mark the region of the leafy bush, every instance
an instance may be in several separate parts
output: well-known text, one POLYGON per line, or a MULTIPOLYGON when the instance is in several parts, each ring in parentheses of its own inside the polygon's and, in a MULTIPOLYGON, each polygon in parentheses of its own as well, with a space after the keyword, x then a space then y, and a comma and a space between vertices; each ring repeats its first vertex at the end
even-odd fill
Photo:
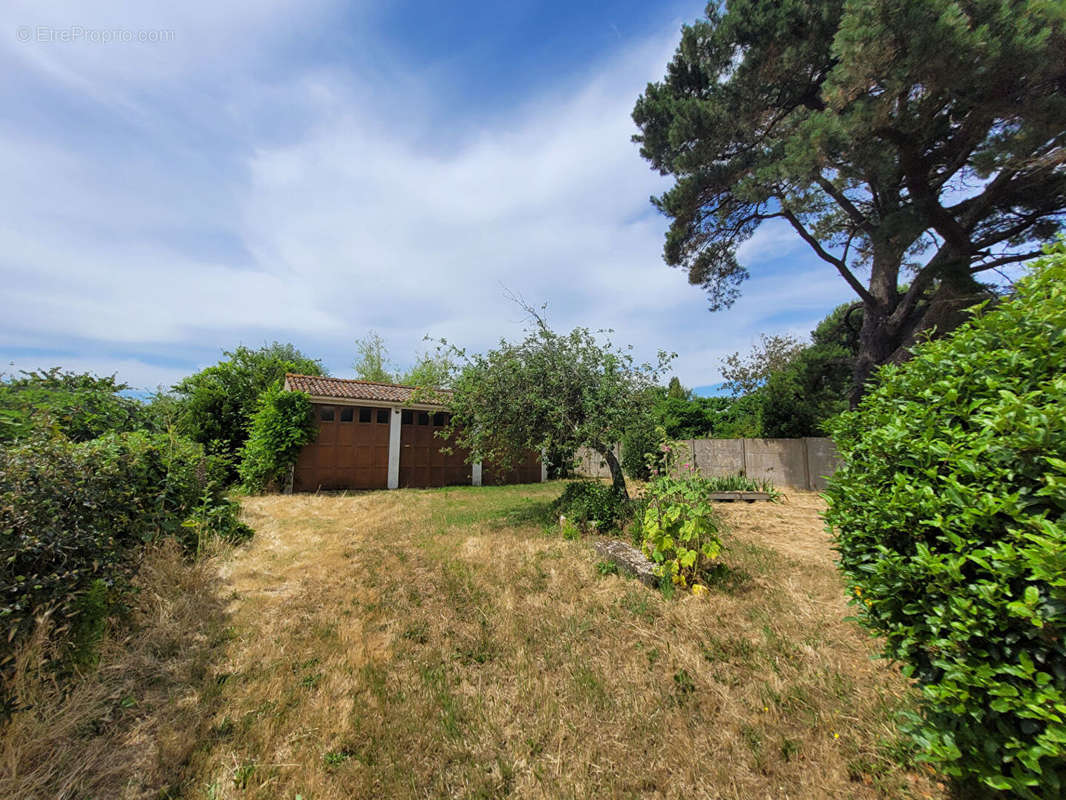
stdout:
POLYGON ((104 589, 120 588, 135 564, 137 551, 143 544, 165 536, 175 536, 190 552, 196 548, 203 533, 182 524, 191 515, 209 510, 211 534, 237 540, 252 532, 237 520, 238 507, 222 495, 221 467, 197 444, 177 437, 138 432, 107 435, 86 443, 74 443, 61 436, 38 436, 14 446, 0 447, 0 617, 11 634, 0 641, 0 664, 22 636, 32 628, 34 617, 48 611, 60 632, 78 626, 79 613, 95 606, 104 589), (93 586, 92 598, 83 599, 93 586))
POLYGON ((568 484, 562 495, 553 502, 551 509, 555 516, 566 516, 568 523, 585 530, 595 528, 599 533, 619 528, 630 515, 630 501, 618 494, 610 484, 593 481, 577 481, 568 484))
POLYGON ((148 416, 142 403, 119 394, 130 387, 116 381, 114 376, 102 378, 88 373, 65 372, 56 367, 46 371, 22 372, 20 377, 0 379, 0 443, 26 438, 41 430, 58 432, 75 441, 87 441, 109 432, 131 431, 144 426, 148 416))
POLYGON ((709 480, 698 473, 689 463, 679 464, 679 454, 687 449, 684 445, 669 440, 663 427, 656 429, 660 440, 655 453, 648 456, 649 470, 653 476, 641 501, 640 532, 642 551, 660 566, 660 575, 671 580, 671 586, 692 587, 694 591, 705 589, 700 582, 708 574, 713 562, 721 552, 722 546, 718 535, 719 521, 709 498, 711 490, 709 480))
POLYGON ((287 372, 315 375, 327 374, 319 361, 307 357, 291 344, 275 342, 253 350, 243 346, 224 353, 225 358, 218 363, 184 379, 173 387, 180 410, 180 433, 204 445, 208 453, 229 458, 227 479, 235 478, 238 454, 248 439, 251 419, 256 411, 260 394, 283 381, 287 372))
POLYGON ((1066 249, 1061 244, 1017 285, 1017 294, 959 328, 952 337, 919 345, 910 363, 881 368, 878 387, 834 425, 833 434, 845 463, 829 484, 827 521, 834 530, 842 568, 862 624, 884 637, 883 656, 902 662, 922 690, 922 717, 911 728, 925 755, 949 775, 1028 798, 1059 796, 1066 790, 1066 419, 1066 249))
POLYGON ((658 564, 664 577, 669 577, 673 585, 683 588, 700 586, 704 577, 721 552, 722 546, 718 535, 719 521, 708 495, 710 490, 707 479, 693 471, 679 471, 669 468, 652 479, 645 496, 646 505, 642 522, 642 548, 646 555, 658 564))
POLYGON ((284 391, 279 383, 260 394, 258 409, 253 417, 249 439, 242 449, 239 473, 244 489, 253 492, 261 492, 278 485, 284 480, 287 471, 296 461, 302 447, 314 440, 317 430, 309 397, 306 393, 284 391))

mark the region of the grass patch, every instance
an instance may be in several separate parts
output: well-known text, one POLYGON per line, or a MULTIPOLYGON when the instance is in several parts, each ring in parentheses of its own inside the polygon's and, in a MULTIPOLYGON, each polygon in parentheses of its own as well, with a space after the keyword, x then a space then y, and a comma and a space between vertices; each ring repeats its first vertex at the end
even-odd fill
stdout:
MULTIPOLYGON (((871 659, 871 642, 846 618, 847 612, 814 495, 799 493, 784 503, 728 507, 727 571, 702 599, 682 592, 670 600, 636 582, 605 578, 583 542, 544 536, 543 511, 562 490, 559 484, 245 499, 245 511, 259 534, 182 593, 163 594, 190 604, 174 623, 162 608, 153 620, 151 673, 160 685, 109 684, 79 718, 82 729, 55 728, 56 705, 35 710, 38 748, 10 761, 15 731, 5 731, 1 765, 0 796, 59 797, 71 774, 78 796, 120 797, 133 780, 139 796, 200 798, 499 797, 636 797, 647 796, 945 798, 945 794, 897 743, 896 715, 912 703, 905 681, 887 665, 871 659), (60 765, 34 784, 24 782, 30 765, 60 765)), ((116 677, 105 637, 96 674, 116 677)))

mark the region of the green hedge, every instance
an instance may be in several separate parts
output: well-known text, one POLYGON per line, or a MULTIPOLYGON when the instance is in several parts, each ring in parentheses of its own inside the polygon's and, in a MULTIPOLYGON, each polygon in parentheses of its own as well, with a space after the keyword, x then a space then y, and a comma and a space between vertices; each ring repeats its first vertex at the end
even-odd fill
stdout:
POLYGON ((175 536, 189 552, 197 550, 204 535, 237 540, 252 534, 237 518, 238 507, 222 495, 223 465, 216 459, 205 456, 201 445, 164 434, 134 433, 109 434, 80 444, 61 436, 40 436, 0 449, 0 619, 10 635, 0 639, 0 663, 6 661, 21 638, 32 628, 35 616, 49 610, 58 629, 76 628, 84 597, 92 589, 119 589, 135 565, 140 546, 164 536, 175 536))
POLYGON ((884 655, 901 663, 922 689, 923 709, 912 730, 926 757, 956 779, 1023 797, 1061 797, 1066 788, 1066 371, 1066 250, 1060 245, 1018 284, 1015 294, 958 329, 951 337, 920 345, 909 363, 881 369, 876 387, 854 412, 843 414, 831 431, 845 462, 829 484, 827 521, 834 530, 842 568, 861 622, 883 637, 884 655))

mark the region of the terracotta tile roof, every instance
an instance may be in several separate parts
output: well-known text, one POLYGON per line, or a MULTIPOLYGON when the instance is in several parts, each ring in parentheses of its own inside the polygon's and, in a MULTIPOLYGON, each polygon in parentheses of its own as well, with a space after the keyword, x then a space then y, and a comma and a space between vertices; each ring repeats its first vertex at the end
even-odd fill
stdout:
MULTIPOLYGON (((341 399, 386 402, 401 404, 410 402, 419 388, 386 383, 379 383, 359 380, 305 375, 288 373, 285 378, 285 386, 287 390, 304 392, 314 397, 324 397, 341 399)), ((424 390, 425 396, 417 398, 413 401, 420 405, 444 406, 452 393, 446 390, 439 390, 435 398, 433 390, 424 390)))

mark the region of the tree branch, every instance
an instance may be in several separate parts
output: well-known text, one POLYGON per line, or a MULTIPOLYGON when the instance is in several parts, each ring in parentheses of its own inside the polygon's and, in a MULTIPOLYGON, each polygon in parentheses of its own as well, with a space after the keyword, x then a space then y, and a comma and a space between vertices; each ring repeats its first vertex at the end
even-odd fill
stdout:
POLYGON ((1008 228, 1000 229, 989 234, 974 243, 975 250, 979 251, 996 244, 1009 240, 1022 233, 1040 220, 1048 216, 1053 216, 1059 212, 1043 213, 1038 212, 1032 214, 1021 216, 1022 221, 1008 228))
POLYGON ((1002 256, 992 261, 979 263, 970 268, 970 273, 974 274, 999 267, 1007 264, 1016 263, 1038 257, 1043 254, 1043 249, 1023 253, 1013 254, 1002 256))
POLYGON ((907 291, 892 313, 892 319, 895 325, 901 324, 912 312, 917 306, 919 301, 938 273, 940 265, 939 261, 948 260, 949 246, 945 243, 939 247, 938 251, 917 274, 912 281, 907 291))
POLYGON ((857 226, 871 236, 874 232, 874 227, 869 221, 845 194, 830 181, 820 174, 815 179, 819 186, 844 210, 857 226))
POLYGON ((817 240, 800 222, 793 212, 783 206, 781 216, 785 218, 799 234, 812 248, 821 259, 833 265, 853 290, 857 293, 864 303, 877 307, 879 303, 846 266, 844 262, 826 251, 817 240))
POLYGON ((907 188, 913 201, 927 216, 933 227, 958 254, 968 258, 971 251, 971 244, 966 228, 940 203, 936 193, 930 184, 926 165, 921 157, 917 154, 911 137, 889 126, 884 126, 875 131, 876 135, 895 145, 898 150, 907 188))

